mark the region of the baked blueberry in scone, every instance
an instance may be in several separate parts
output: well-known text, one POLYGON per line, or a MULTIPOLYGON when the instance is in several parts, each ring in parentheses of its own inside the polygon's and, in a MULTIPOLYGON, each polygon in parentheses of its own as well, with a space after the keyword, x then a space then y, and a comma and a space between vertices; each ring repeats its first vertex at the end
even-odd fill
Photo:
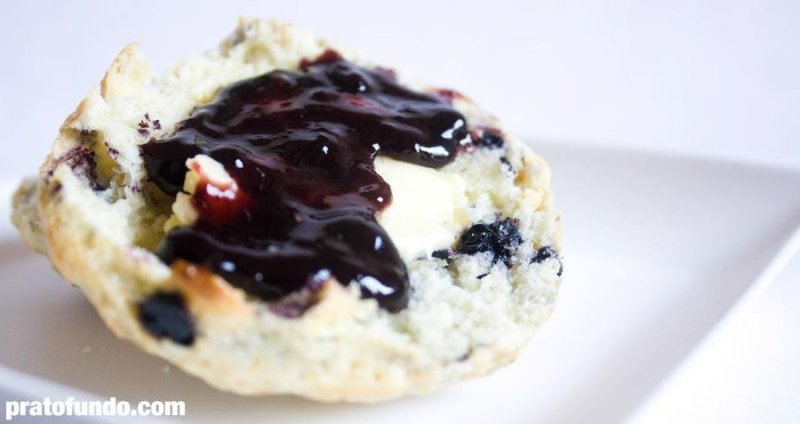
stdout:
POLYGON ((163 76, 152 75, 134 44, 121 51, 101 82, 66 120, 37 178, 23 183, 14 199, 14 221, 25 241, 47 255, 59 272, 84 292, 112 332, 223 390, 244 394, 293 394, 324 401, 372 402, 431 391, 452 382, 490 372, 510 362, 553 310, 562 273, 559 216, 552 208, 548 165, 464 95, 410 83, 389 69, 371 64, 350 50, 285 24, 244 19, 232 36, 207 55, 182 63, 163 76))

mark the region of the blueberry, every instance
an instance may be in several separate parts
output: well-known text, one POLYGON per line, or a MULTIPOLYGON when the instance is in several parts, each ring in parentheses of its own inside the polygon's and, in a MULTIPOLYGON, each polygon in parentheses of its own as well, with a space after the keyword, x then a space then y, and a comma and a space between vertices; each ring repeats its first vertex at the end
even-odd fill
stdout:
POLYGON ((531 258, 530 263, 540 263, 548 259, 553 258, 559 261, 559 270, 556 275, 561 276, 563 271, 563 265, 561 261, 560 257, 557 251, 550 246, 544 246, 537 251, 535 255, 531 258))
POLYGON ((507 157, 504 156, 500 158, 501 166, 501 170, 502 168, 504 172, 510 173, 514 173, 515 172, 514 168, 507 157))
POLYGON ((477 145, 490 149, 497 149, 503 147, 505 141, 502 134, 499 130, 492 128, 482 128, 473 132, 473 138, 477 145))
POLYGON ((55 164, 47 173, 48 178, 52 176, 56 168, 59 164, 64 163, 68 165, 76 176, 83 178, 94 191, 101 191, 107 189, 100 182, 97 173, 97 166, 96 155, 94 151, 87 147, 77 145, 55 160, 55 164))
POLYGON ((558 257, 558 253, 550 246, 545 246, 537 250, 535 255, 531 259, 530 263, 538 263, 542 262, 547 259, 553 257, 558 257))
POLYGON ((491 226, 488 224, 479 223, 472 226, 461 235, 457 249, 458 253, 473 254, 485 251, 492 250, 493 244, 497 237, 491 226))
POLYGON ((180 294, 160 292, 151 295, 139 305, 139 319, 146 330, 155 337, 160 338, 166 337, 181 345, 191 345, 195 338, 195 329, 191 317, 185 307, 184 300, 180 294))
POLYGON ((437 250, 433 252, 432 252, 431 256, 434 258, 440 259, 447 260, 450 258, 451 253, 449 249, 440 249, 442 250, 437 250))
POLYGON ((506 266, 510 266, 511 258, 517 247, 521 244, 522 240, 518 227, 512 219, 506 219, 501 221, 497 221, 491 224, 479 223, 473 225, 462 234, 458 242, 456 250, 459 253, 472 255, 481 252, 493 252, 493 264, 501 260, 506 266))

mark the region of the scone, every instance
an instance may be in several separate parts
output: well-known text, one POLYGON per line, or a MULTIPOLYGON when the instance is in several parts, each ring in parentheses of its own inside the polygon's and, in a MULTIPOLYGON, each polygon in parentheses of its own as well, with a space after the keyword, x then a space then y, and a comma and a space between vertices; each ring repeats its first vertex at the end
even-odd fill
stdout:
POLYGON ((220 389, 245 395, 292 394, 323 401, 375 402, 410 394, 423 394, 462 379, 486 374, 512 361, 554 308, 562 272, 559 216, 552 208, 548 165, 462 94, 408 82, 389 69, 371 64, 352 51, 286 24, 244 19, 233 34, 207 55, 181 63, 163 76, 153 76, 134 44, 121 51, 102 80, 66 120, 37 178, 22 184, 15 197, 13 220, 27 244, 48 255, 57 271, 83 291, 113 332, 220 389))

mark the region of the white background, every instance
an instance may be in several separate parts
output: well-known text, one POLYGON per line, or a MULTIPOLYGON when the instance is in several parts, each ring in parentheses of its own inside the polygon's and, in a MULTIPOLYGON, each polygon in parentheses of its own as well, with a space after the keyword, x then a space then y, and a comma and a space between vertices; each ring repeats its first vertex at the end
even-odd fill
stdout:
MULTIPOLYGON (((100 77, 116 53, 129 42, 137 40, 156 70, 163 70, 177 58, 192 56, 215 44, 232 29, 238 16, 272 17, 292 21, 356 47, 376 61, 432 83, 459 89, 502 118, 515 132, 542 138, 685 152, 800 168, 800 1, 643 1, 457 2, 409 1, 382 2, 330 1, 227 1, 212 2, 116 1, 99 2, 7 1, 0 6, 0 127, 2 134, 0 180, 31 173, 45 155, 61 121, 100 77)), ((789 269, 732 331, 725 332, 691 366, 691 378, 677 380, 660 402, 678 418, 699 421, 800 422, 800 299, 800 261, 796 258, 789 269)))

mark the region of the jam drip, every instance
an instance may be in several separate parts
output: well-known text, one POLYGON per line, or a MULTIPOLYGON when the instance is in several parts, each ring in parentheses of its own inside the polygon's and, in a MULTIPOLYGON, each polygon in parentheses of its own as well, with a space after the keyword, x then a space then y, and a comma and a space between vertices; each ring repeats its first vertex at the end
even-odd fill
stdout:
POLYGON ((165 236, 156 253, 167 265, 180 258, 206 267, 248 293, 272 301, 297 291, 314 290, 332 276, 343 284, 358 283, 363 297, 375 298, 383 308, 393 312, 403 309, 408 301, 408 272, 392 241, 375 219, 375 213, 391 203, 391 188, 374 170, 374 158, 379 154, 427 167, 440 167, 454 160, 460 146, 470 141, 464 117, 440 97, 416 92, 399 85, 391 71, 358 67, 329 50, 314 60, 301 62, 299 72, 278 70, 228 86, 211 103, 198 108, 191 117, 180 123, 172 137, 148 142, 140 147, 149 177, 163 192, 174 195, 183 188, 187 159, 202 153, 221 163, 237 184, 237 191, 222 193, 208 182, 200 182, 191 199, 200 216, 193 225, 176 229, 165 236))

